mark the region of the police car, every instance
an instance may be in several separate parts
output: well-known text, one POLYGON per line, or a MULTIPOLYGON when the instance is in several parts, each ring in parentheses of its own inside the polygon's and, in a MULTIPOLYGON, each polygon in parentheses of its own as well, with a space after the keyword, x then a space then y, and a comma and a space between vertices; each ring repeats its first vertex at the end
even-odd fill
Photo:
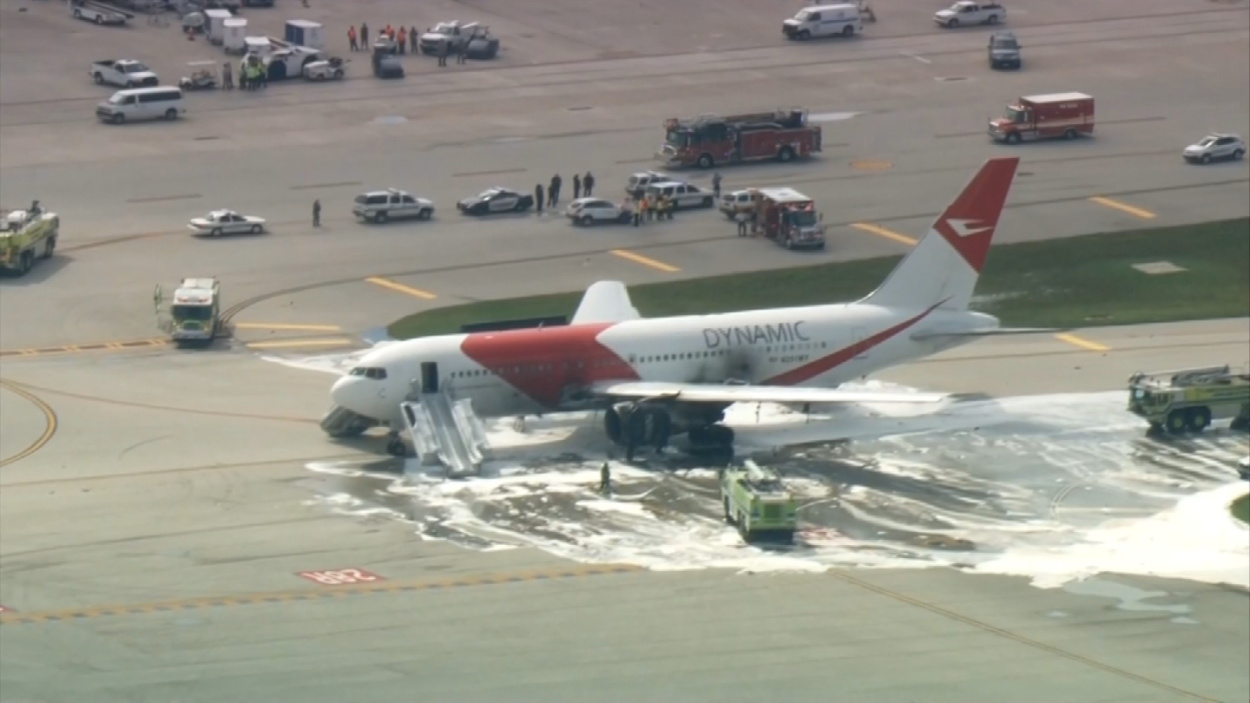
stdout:
POLYGON ((482 192, 475 196, 461 200, 457 204, 458 209, 463 213, 469 215, 483 215, 507 212, 524 212, 534 206, 534 197, 529 194, 523 194, 513 190, 501 187, 493 187, 482 192))
POLYGON ((392 188, 384 191, 377 191, 365 193, 356 197, 352 209, 353 215, 366 221, 381 223, 391 219, 413 218, 423 220, 429 220, 434 212, 434 205, 430 200, 413 196, 407 192, 392 188))
POLYGON ((188 228, 197 235, 219 236, 225 234, 240 234, 244 233, 257 234, 264 232, 265 228, 265 222, 263 218, 243 215, 231 210, 215 210, 202 217, 193 218, 189 221, 188 228))

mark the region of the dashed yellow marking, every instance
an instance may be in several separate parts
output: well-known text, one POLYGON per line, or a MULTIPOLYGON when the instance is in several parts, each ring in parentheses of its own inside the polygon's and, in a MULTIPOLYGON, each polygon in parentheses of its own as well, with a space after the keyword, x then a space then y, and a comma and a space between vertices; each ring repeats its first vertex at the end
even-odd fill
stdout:
POLYGON ((657 260, 626 250, 611 250, 611 253, 616 256, 660 271, 670 273, 678 272, 682 269, 657 260))
POLYGON ((152 339, 107 341, 103 342, 75 344, 52 347, 0 350, 0 357, 24 357, 82 353, 101 351, 118 351, 126 349, 145 348, 168 345, 168 340, 161 338, 152 339))
POLYGON ((258 329, 281 330, 314 331, 332 332, 341 331, 341 327, 336 325, 297 324, 277 323, 253 323, 239 322, 234 324, 234 327, 240 329, 258 329))
POLYGON ((270 603, 297 600, 309 601, 343 598, 350 596, 472 587, 544 580, 570 579, 601 575, 620 574, 642 571, 642 567, 627 565, 577 565, 560 568, 463 576, 440 580, 377 582, 364 585, 322 586, 309 589, 257 593, 233 596, 210 596, 123 605, 91 606, 78 608, 25 612, 0 612, 0 625, 29 624, 181 610, 190 610, 270 603))
POLYGON ((253 349, 290 348, 307 347, 326 347, 349 346, 355 343, 351 338, 338 338, 293 340, 248 343, 247 347, 253 349))
POLYGON ((877 171, 886 170, 892 167, 892 162, 881 160, 870 160, 858 160, 850 162, 851 167, 858 170, 877 171))
POLYGON ((1098 196, 1089 198, 1090 201, 1143 219, 1152 219, 1156 218, 1156 214, 1152 212, 1112 199, 1098 196))
POLYGON ((410 295, 427 300, 432 300, 437 297, 433 294, 424 290, 409 286, 381 277, 369 277, 364 280, 381 287, 410 295))
POLYGON ((869 223, 853 223, 850 226, 856 229, 884 238, 911 246, 914 246, 918 240, 909 236, 869 223))
POLYGON ((1056 334, 1054 338, 1067 343, 1090 351, 1101 352, 1110 351, 1110 347, 1068 333, 1056 334))

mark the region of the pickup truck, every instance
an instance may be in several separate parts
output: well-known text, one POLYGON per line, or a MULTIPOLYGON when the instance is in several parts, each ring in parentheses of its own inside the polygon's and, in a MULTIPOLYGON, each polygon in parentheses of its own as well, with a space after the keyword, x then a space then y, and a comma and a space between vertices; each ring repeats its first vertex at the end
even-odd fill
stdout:
POLYGON ((157 75, 148 68, 143 62, 127 59, 95 61, 90 66, 89 74, 97 85, 106 84, 129 88, 157 86, 159 82, 157 75))
POLYGON ((135 16, 109 6, 87 0, 73 0, 71 7, 72 16, 76 19, 93 22, 98 25, 122 25, 135 16))
POLYGON ((934 17, 935 23, 945 28, 955 28, 961 26, 979 25, 983 24, 994 25, 1006 20, 1007 12, 1005 7, 995 2, 982 3, 969 0, 960 0, 949 8, 937 12, 934 17))

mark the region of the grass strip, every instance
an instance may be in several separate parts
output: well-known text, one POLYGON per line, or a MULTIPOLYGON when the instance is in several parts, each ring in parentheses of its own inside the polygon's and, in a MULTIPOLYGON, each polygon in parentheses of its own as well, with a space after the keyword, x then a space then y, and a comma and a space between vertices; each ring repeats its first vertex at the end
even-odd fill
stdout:
MULTIPOLYGON (((979 282, 973 308, 999 317, 1004 325, 1070 327, 1149 323, 1250 316, 1250 217, 1191 225, 1107 233, 994 246, 979 282), (1146 273, 1134 266, 1165 263, 1181 269, 1170 273, 1146 273)), ((646 318, 852 301, 866 295, 882 282, 900 256, 764 271, 750 272, 631 287, 633 303, 646 318)), ((463 324, 557 315, 572 315, 583 292, 577 292, 478 302, 425 311, 400 319, 387 327, 392 337, 399 339, 458 332, 463 324)))

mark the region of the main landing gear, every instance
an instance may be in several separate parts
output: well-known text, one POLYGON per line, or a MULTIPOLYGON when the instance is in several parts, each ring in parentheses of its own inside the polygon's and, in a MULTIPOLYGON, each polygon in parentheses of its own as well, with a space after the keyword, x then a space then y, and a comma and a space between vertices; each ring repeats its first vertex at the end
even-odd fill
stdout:
POLYGON ((408 454, 408 448, 401 436, 397 433, 389 433, 386 449, 389 455, 400 457, 406 457, 408 454))
POLYGON ((692 452, 705 453, 731 452, 735 434, 731 428, 718 424, 723 417, 723 409, 695 407, 689 412, 679 412, 682 408, 674 408, 659 403, 620 403, 605 411, 604 424, 606 433, 611 441, 626 448, 626 461, 632 461, 638 448, 653 447, 658 455, 674 434, 688 433, 692 452))

